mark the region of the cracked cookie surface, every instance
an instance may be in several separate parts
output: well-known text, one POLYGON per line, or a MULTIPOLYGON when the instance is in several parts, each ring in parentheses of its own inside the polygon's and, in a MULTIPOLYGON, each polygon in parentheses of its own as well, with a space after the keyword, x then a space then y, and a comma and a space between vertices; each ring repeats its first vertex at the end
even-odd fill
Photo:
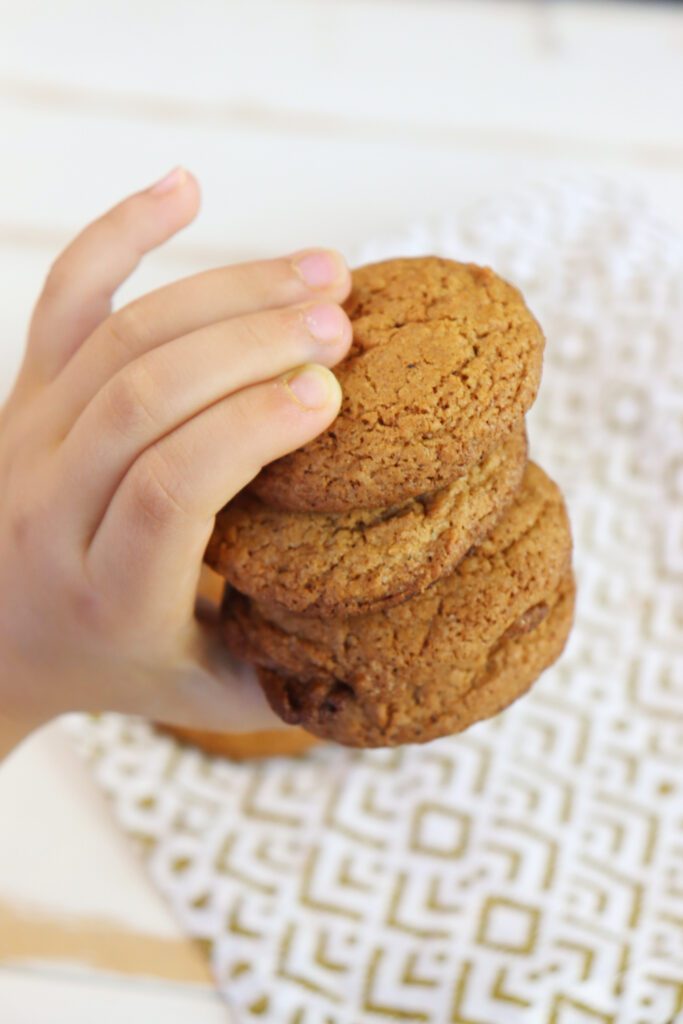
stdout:
POLYGON ((360 616, 322 620, 266 608, 235 592, 228 595, 223 610, 223 633, 229 649, 259 665, 259 677, 272 707, 284 720, 342 744, 365 747, 425 741, 461 730, 505 707, 528 688, 543 670, 560 655, 571 626, 575 590, 570 565, 572 536, 560 491, 538 466, 529 463, 518 495, 490 535, 447 576, 441 578, 423 594, 392 608, 360 616))
POLYGON ((236 588, 265 606, 276 605, 298 613, 322 617, 357 614, 398 603, 430 586, 437 579, 454 568, 467 551, 490 531, 512 500, 521 483, 526 459, 526 438, 523 424, 517 425, 509 437, 461 477, 440 490, 388 509, 342 513, 287 512, 274 509, 247 492, 240 494, 219 515, 204 560, 236 588))
POLYGON ((334 368, 344 395, 340 414, 328 429, 307 445, 265 467, 249 487, 270 505, 293 511, 343 512, 355 509, 374 509, 402 503, 412 497, 439 489, 461 476, 504 438, 532 404, 539 386, 544 336, 518 290, 489 269, 436 257, 396 259, 360 267, 353 272, 353 289, 344 306, 353 323, 353 345, 347 357, 334 368))

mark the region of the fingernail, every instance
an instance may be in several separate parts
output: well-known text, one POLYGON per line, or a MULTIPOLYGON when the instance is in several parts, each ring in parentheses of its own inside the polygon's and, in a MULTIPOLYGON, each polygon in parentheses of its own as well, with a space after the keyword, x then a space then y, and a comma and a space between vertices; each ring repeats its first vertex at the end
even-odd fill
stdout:
POLYGON ((187 173, 185 169, 179 166, 172 170, 165 176, 149 188, 149 193, 155 195, 161 195, 173 191, 184 183, 187 177, 187 173))
POLYGON ((307 364, 293 371, 282 379, 285 387, 297 403, 308 409, 319 409, 329 404, 335 390, 340 392, 339 384, 330 370, 316 364, 307 364))
POLYGON ((305 311, 304 318, 309 331, 316 340, 326 343, 334 342, 340 339, 344 332, 347 320, 346 316, 338 306, 330 304, 312 306, 313 307, 305 311))
POLYGON ((322 288, 333 284, 341 275, 340 259, 333 252, 325 250, 317 250, 294 258, 293 263, 294 268, 306 285, 312 288, 322 288))

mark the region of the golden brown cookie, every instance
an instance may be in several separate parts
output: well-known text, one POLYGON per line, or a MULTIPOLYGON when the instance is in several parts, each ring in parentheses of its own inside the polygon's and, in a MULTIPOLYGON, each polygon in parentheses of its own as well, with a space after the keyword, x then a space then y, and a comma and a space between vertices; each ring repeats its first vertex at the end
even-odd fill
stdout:
POLYGON ((502 440, 532 404, 539 384, 544 339, 540 328, 518 291, 489 269, 435 257, 396 259, 359 268, 353 272, 353 291, 344 305, 353 323, 353 343, 349 355, 335 368, 344 396, 340 413, 329 429, 305 446, 267 466, 253 482, 250 489, 270 505, 293 511, 344 512, 359 509, 375 509, 400 504, 415 496, 440 489, 468 471, 502 440))
POLYGON ((277 605, 291 611, 323 617, 357 614, 397 603, 425 589, 439 577, 452 570, 469 549, 488 533, 512 500, 521 483, 526 459, 526 437, 523 424, 517 425, 508 439, 460 478, 440 490, 389 509, 334 514, 285 512, 273 509, 244 491, 221 512, 204 558, 236 588, 265 605, 277 605))
MULTIPOLYGON (((534 609, 528 620, 523 616, 511 627, 510 634, 493 646, 488 657, 476 671, 453 666, 448 678, 468 679, 458 698, 445 688, 427 690, 425 705, 418 709, 402 700, 394 700, 390 722, 374 713, 372 705, 349 704, 337 723, 332 721, 337 703, 343 704, 345 697, 343 684, 331 688, 323 683, 321 693, 309 690, 308 686, 264 667, 257 669, 261 684, 272 706, 288 721, 301 721, 316 734, 346 745, 360 747, 378 747, 425 742, 465 730, 471 725, 499 713, 527 691, 546 668, 553 664, 562 653, 573 622, 575 588, 573 576, 569 571, 550 602, 534 609), (291 704, 292 695, 305 692, 304 700, 295 708, 291 704)), ((413 700, 420 699, 420 687, 415 687, 413 700)))
POLYGON ((158 729, 187 744, 193 745, 210 754, 223 756, 237 761, 275 756, 292 756, 299 755, 320 742, 315 736, 298 728, 286 728, 240 733, 222 733, 188 729, 166 725, 157 725, 158 729))
POLYGON ((529 463, 518 495, 490 535, 450 573, 423 594, 387 610, 338 620, 320 620, 262 607, 234 591, 224 603, 224 636, 230 649, 261 666, 260 679, 272 708, 285 720, 343 744, 366 747, 425 741, 461 730, 501 709, 526 690, 542 670, 559 656, 571 626, 574 590, 570 567, 571 541, 569 524, 560 491, 538 466, 529 463))

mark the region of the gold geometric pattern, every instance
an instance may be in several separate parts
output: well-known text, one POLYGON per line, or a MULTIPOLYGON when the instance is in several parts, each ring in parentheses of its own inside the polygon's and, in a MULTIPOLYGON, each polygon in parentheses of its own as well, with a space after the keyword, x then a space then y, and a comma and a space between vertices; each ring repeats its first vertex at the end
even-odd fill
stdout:
POLYGON ((532 451, 567 494, 575 535, 579 590, 576 626, 565 655, 527 696, 494 720, 428 746, 363 752, 321 747, 300 760, 237 765, 180 748, 142 723, 113 716, 74 719, 73 728, 125 830, 136 838, 153 878, 190 934, 207 944, 221 990, 243 1024, 379 1024, 388 1020, 437 1024, 666 1024, 683 1018, 683 246, 630 199, 601 186, 567 186, 526 193, 482 208, 460 225, 418 230, 357 254, 358 260, 429 251, 490 263, 521 287, 549 337, 543 386, 529 420, 532 451))
POLYGON ((524 955, 530 955, 535 951, 540 915, 539 909, 512 900, 508 898, 491 896, 483 902, 480 913, 479 924, 476 940, 480 945, 499 951, 524 955))

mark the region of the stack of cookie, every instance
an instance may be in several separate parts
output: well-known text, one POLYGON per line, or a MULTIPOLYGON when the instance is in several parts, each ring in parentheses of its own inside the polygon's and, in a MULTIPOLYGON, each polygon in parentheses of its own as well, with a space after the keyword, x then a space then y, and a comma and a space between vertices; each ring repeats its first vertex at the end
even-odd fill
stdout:
POLYGON ((391 260, 357 269, 345 307, 353 323, 353 346, 336 370, 344 395, 341 413, 325 434, 268 467, 219 514, 205 560, 229 582, 223 607, 224 637, 232 652, 253 662, 271 707, 286 721, 343 744, 367 747, 426 741, 464 728, 501 710, 529 687, 562 650, 571 625, 574 595, 569 524, 559 490, 537 465, 528 463, 524 417, 536 396, 542 366, 543 334, 518 291, 487 268, 432 258, 391 260))

